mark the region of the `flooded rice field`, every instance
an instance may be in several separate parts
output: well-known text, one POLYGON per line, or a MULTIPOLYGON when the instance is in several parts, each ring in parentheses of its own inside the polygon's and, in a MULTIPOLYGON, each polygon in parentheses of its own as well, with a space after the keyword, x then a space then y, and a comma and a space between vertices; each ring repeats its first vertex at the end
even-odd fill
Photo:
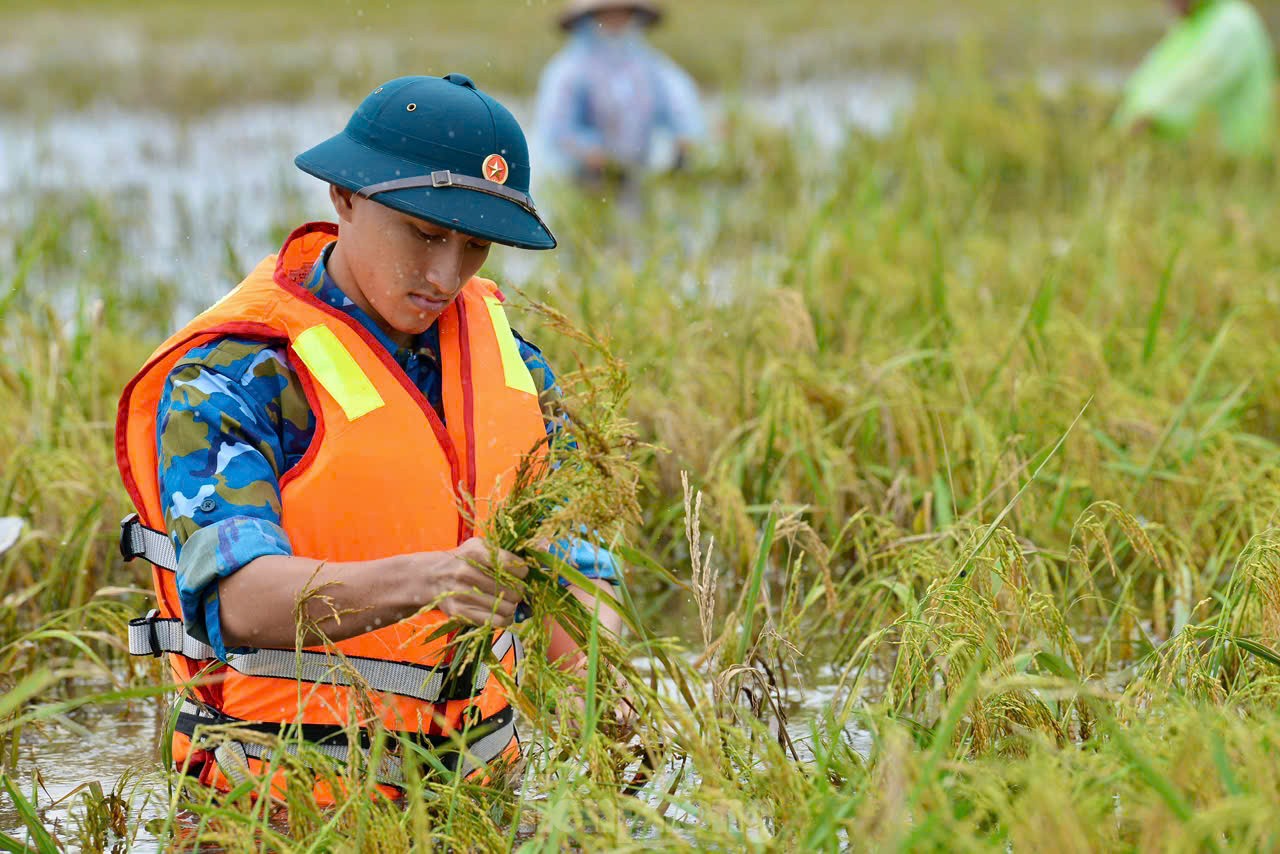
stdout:
MULTIPOLYGON (((225 292, 232 267, 244 268, 257 260, 275 235, 308 218, 326 218, 329 210, 325 186, 292 167, 292 156, 343 127, 349 105, 326 101, 300 104, 259 104, 216 111, 199 117, 181 118, 161 113, 124 112, 107 108, 55 115, 37 123, 15 117, 0 117, 0 191, 17 203, 0 213, 0 229, 28 222, 52 197, 73 201, 80 195, 107 196, 114 212, 132 225, 127 249, 130 271, 140 281, 173 280, 194 304, 205 304, 225 292)), ((721 123, 727 110, 740 110, 754 120, 805 133, 825 147, 837 145, 850 127, 874 133, 887 132, 896 114, 911 101, 912 83, 904 75, 874 74, 859 79, 822 81, 742 99, 719 97, 710 105, 714 124, 721 123)), ((502 269, 505 278, 520 280, 529 275, 528 260, 511 258, 513 269, 502 269)), ((518 118, 528 121, 529 103, 509 99, 518 118)), ((555 223, 554 204, 545 214, 555 223)))
MULTIPOLYGON (((160 766, 160 746, 169 709, 162 700, 142 699, 127 703, 91 705, 68 716, 24 730, 17 749, 16 778, 25 783, 24 794, 36 805, 46 824, 64 839, 77 837, 76 828, 87 819, 81 796, 96 782, 104 793, 117 795, 127 807, 128 823, 138 834, 128 845, 113 850, 147 852, 162 850, 161 841, 147 825, 167 815, 172 789, 160 766)), ((769 713, 764 717, 774 738, 781 738, 791 755, 803 763, 812 762, 814 727, 840 698, 837 694, 834 668, 820 668, 819 679, 830 680, 790 692, 785 705, 785 735, 780 735, 777 717, 769 713)), ((696 768, 686 768, 683 761, 671 760, 656 771, 650 784, 637 795, 657 803, 674 784, 678 795, 693 791, 698 779, 696 768)), ((0 832, 23 839, 23 822, 13 804, 0 800, 0 832)), ((848 724, 840 736, 849 748, 867 757, 871 748, 870 733, 848 724)), ((744 714, 752 714, 753 698, 742 697, 739 702, 744 714)), ((693 820, 673 808, 671 821, 693 820)), ((525 786, 524 796, 535 800, 542 794, 525 786)), ((520 732, 531 731, 527 721, 520 732)), ((86 691, 106 686, 85 686, 86 691)))
MULTIPOLYGON (((0 115, 0 191, 13 202, 0 211, 0 230, 18 230, 54 201, 71 204, 84 197, 105 198, 114 216, 128 223, 126 285, 159 281, 176 282, 186 310, 208 304, 298 222, 331 216, 325 186, 292 167, 292 156, 341 128, 348 114, 347 105, 330 100, 296 104, 252 104, 189 117, 106 108, 58 114, 40 120, 0 115)), ((871 72, 855 77, 812 81, 742 96, 723 95, 708 100, 713 128, 722 126, 730 114, 783 130, 828 152, 841 145, 852 131, 882 136, 911 103, 916 84, 908 75, 895 72, 871 72)), ((1104 91, 1116 89, 1123 78, 1120 70, 1103 68, 1049 68, 1038 73, 1039 86, 1052 93, 1078 82, 1104 91)), ((499 253, 491 263, 504 280, 523 284, 544 264, 556 260, 523 253, 499 253)), ((543 214, 555 226, 559 197, 538 181, 536 147, 534 195, 543 200, 543 214)), ((507 99, 519 119, 528 122, 532 105, 519 99, 507 99)), ((711 144, 705 153, 713 162, 718 152, 711 144)), ((572 235, 566 235, 566 249, 572 249, 572 235)))

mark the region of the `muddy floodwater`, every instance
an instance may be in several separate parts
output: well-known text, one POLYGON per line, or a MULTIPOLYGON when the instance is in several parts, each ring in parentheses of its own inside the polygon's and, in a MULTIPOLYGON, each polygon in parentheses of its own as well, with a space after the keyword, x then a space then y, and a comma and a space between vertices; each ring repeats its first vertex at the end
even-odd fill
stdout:
MULTIPOLYGON (((166 816, 171 792, 161 768, 159 747, 167 708, 156 700, 143 699, 129 703, 87 707, 60 722, 48 722, 24 731, 19 748, 16 776, 29 800, 35 787, 35 802, 46 822, 63 840, 75 840, 77 823, 84 810, 79 794, 90 783, 97 782, 105 793, 115 792, 129 804, 130 826, 140 828, 129 851, 161 851, 162 843, 146 829, 147 822, 166 816)), ((812 724, 838 700, 833 682, 788 693, 786 730, 800 762, 812 759, 812 724)), ((681 792, 696 784, 696 769, 683 769, 679 762, 662 769, 646 789, 657 793, 655 803, 681 773, 681 792)), ((0 831, 22 839, 22 820, 6 799, 0 802, 0 831)), ((839 736, 853 749, 867 756, 871 747, 868 733, 849 725, 839 736)), ((819 678, 835 678, 833 668, 820 668, 819 678)), ((537 798, 537 791, 525 791, 526 796, 537 798)), ((671 815, 672 820, 681 821, 681 815, 671 815)))
MULTIPOLYGON (((36 804, 47 823, 64 840, 75 839, 75 815, 84 812, 79 792, 94 781, 100 784, 104 793, 118 792, 130 805, 130 813, 144 825, 147 820, 164 816, 168 811, 168 788, 157 761, 161 726, 161 709, 155 700, 141 700, 130 703, 87 707, 58 722, 51 721, 24 730, 19 746, 16 778, 25 796, 36 804)), ((22 821, 8 799, 0 800, 0 830, 22 840, 22 821)), ((159 850, 156 840, 141 829, 138 842, 131 850, 159 850)))

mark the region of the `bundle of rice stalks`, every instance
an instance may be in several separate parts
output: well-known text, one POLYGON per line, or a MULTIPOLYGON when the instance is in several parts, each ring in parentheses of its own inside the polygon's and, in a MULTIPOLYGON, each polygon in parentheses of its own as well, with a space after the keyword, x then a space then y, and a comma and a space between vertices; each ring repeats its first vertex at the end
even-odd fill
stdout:
MULTIPOLYGON (((600 628, 597 612, 582 603, 581 590, 593 595, 599 606, 617 612, 638 635, 642 632, 616 588, 614 594, 601 588, 565 560, 567 544, 577 541, 637 560, 639 568, 661 569, 626 546, 626 531, 640 521, 637 452, 642 449, 625 414, 630 383, 625 365, 611 354, 607 341, 578 331, 562 314, 543 304, 530 304, 551 333, 572 341, 578 348, 576 370, 562 375, 563 397, 552 404, 553 432, 520 462, 506 499, 492 508, 480 533, 492 548, 506 550, 525 560, 529 571, 522 584, 528 619, 515 628, 526 647, 525 685, 520 691, 525 712, 535 715, 568 693, 611 691, 621 678, 635 686, 643 685, 618 637, 600 628), (575 682, 574 671, 581 671, 584 662, 561 662, 562 667, 547 666, 552 633, 557 625, 584 651, 592 654, 586 686, 575 682)), ((452 631, 452 670, 465 673, 491 655, 493 626, 463 626, 450 621, 440 631, 452 631)), ((519 587, 520 581, 501 573, 500 580, 519 587)))

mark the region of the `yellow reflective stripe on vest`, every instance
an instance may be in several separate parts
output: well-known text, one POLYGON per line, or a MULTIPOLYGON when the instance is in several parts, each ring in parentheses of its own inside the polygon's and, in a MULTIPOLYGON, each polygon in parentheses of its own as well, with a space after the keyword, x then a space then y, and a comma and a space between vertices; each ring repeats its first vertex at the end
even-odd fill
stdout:
POLYGON ((485 296, 484 300, 489 312, 501 354, 506 385, 510 388, 526 392, 536 396, 537 390, 532 377, 519 351, 519 347, 507 320, 504 309, 500 301, 493 297, 485 296))
POLYGON ((353 421, 385 405, 373 384, 334 333, 327 326, 319 325, 305 330, 293 341, 293 348, 317 382, 334 398, 349 420, 353 421))

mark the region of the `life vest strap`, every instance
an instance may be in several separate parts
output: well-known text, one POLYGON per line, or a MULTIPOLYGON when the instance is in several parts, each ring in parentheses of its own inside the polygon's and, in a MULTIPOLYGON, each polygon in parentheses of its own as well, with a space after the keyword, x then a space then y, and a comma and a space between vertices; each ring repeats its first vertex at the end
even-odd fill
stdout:
MULTIPOLYGON (((464 732, 465 745, 460 751, 458 737, 425 735, 420 733, 390 733, 410 740, 435 754, 446 770, 459 772, 465 777, 502 755, 513 739, 518 739, 514 709, 508 705, 498 712, 474 724, 464 732)), ((284 730, 298 730, 309 747, 340 763, 346 763, 350 759, 351 747, 346 728, 336 726, 304 724, 299 725, 256 723, 236 719, 189 700, 183 701, 175 726, 176 730, 194 740, 196 727, 231 725, 257 733, 278 736, 284 730)), ((249 777, 248 758, 269 763, 275 748, 252 741, 240 741, 227 739, 213 749, 214 758, 223 774, 235 785, 249 777)), ((404 785, 403 760, 393 752, 384 754, 376 774, 378 782, 395 786, 404 785)), ((358 749, 368 757, 372 742, 367 731, 361 729, 358 749)), ((281 745, 288 754, 297 756, 300 751, 297 741, 288 741, 281 745)))
MULTIPOLYGON (((481 694, 489 682, 490 668, 485 662, 454 675, 449 664, 431 666, 346 655, 339 657, 308 650, 259 649, 248 653, 228 655, 226 664, 238 672, 248 676, 288 679, 347 687, 362 685, 375 692, 394 694, 430 703, 470 699, 481 694)), ((138 656, 174 653, 196 661, 207 661, 216 658, 211 647, 187 635, 181 619, 161 617, 156 609, 144 617, 131 620, 128 629, 130 654, 138 656)), ((490 650, 498 663, 514 650, 517 668, 523 653, 520 641, 510 632, 502 632, 490 650)))

